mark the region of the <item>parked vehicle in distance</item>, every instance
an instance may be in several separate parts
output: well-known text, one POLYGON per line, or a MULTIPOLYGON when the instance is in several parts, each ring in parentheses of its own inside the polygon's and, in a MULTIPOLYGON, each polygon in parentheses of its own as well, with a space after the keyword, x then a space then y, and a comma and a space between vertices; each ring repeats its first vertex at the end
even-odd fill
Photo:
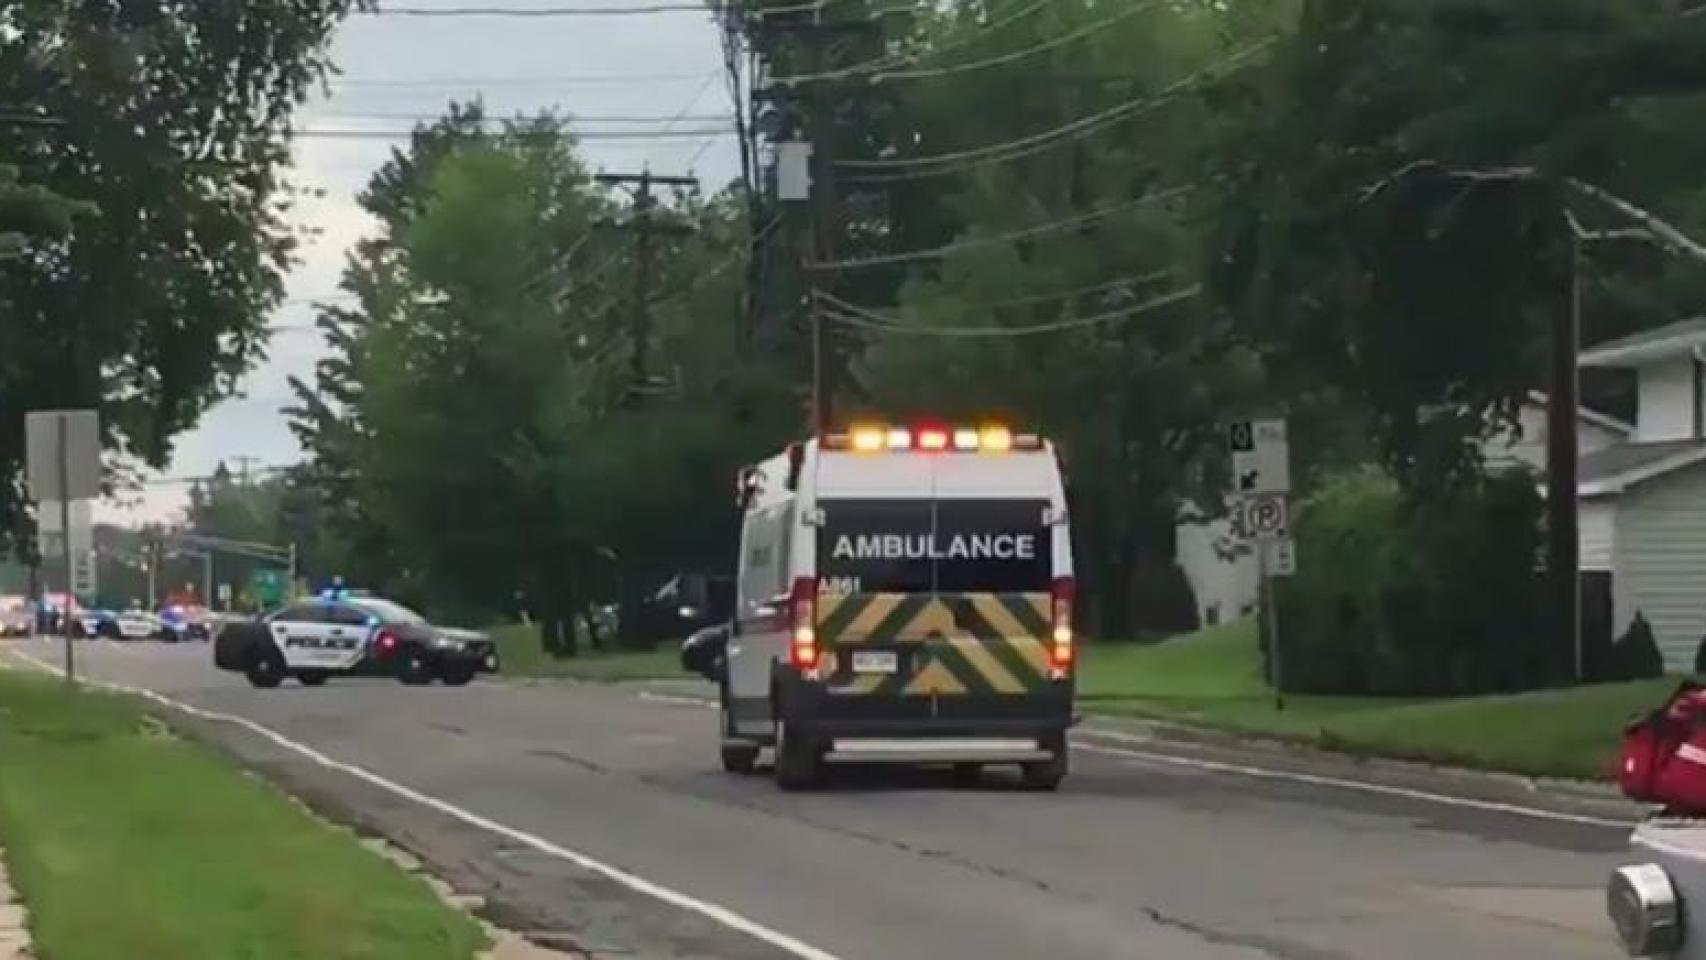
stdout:
POLYGON ((421 615, 393 601, 344 591, 329 591, 324 596, 300 600, 261 618, 227 625, 214 642, 215 665, 221 669, 243 673, 255 688, 277 687, 285 677, 293 677, 309 687, 324 684, 332 675, 394 677, 408 685, 425 685, 436 678, 453 687, 467 684, 478 674, 499 669, 494 642, 484 633, 434 625, 421 615))
POLYGON ((140 609, 130 609, 117 615, 113 620, 117 634, 117 639, 128 640, 156 640, 177 639, 166 628, 159 617, 152 612, 140 609))
POLYGON ((86 639, 96 638, 109 639, 118 639, 120 634, 117 623, 118 612, 108 609, 84 610, 76 619, 74 635, 86 639))
POLYGON ((33 612, 26 596, 0 596, 0 637, 10 637, 27 636, 31 631, 33 619, 33 612))
POLYGON ((195 641, 204 642, 211 639, 212 632, 209 622, 209 613, 205 607, 185 604, 169 604, 159 611, 158 617, 167 635, 163 638, 172 641, 195 641))

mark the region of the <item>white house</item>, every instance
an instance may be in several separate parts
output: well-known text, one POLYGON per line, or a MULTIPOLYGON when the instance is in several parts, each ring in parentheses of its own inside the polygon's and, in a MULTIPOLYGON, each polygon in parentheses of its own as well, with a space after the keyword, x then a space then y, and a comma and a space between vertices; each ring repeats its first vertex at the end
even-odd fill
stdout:
POLYGON ((1706 361, 1706 318, 1696 318, 1602 344, 1581 353, 1583 368, 1634 370, 1637 380, 1638 407, 1634 434, 1630 441, 1583 452, 1578 473, 1583 570, 1610 570, 1613 632, 1620 635, 1638 611, 1649 621, 1669 670, 1691 671, 1696 646, 1706 633, 1706 361))

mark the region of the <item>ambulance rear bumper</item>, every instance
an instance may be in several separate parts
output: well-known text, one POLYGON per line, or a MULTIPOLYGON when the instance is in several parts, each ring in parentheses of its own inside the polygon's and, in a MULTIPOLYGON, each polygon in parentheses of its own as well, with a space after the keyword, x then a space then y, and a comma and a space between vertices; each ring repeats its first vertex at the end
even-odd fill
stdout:
MULTIPOLYGON (((1024 695, 982 695, 905 697, 833 693, 821 685, 794 676, 780 684, 781 713, 796 735, 808 737, 831 749, 830 762, 853 762, 882 753, 895 754, 896 760, 870 759, 863 762, 931 762, 920 757, 934 749, 926 745, 933 740, 945 753, 972 746, 974 740, 993 753, 1046 750, 1048 740, 1060 737, 1074 722, 1073 703, 1074 690, 1071 681, 1056 682, 1045 689, 1024 695), (874 741, 868 748, 852 744, 857 740, 874 741)), ((1011 762, 1023 762, 1040 756, 1013 757, 1011 762)), ((947 759, 982 759, 973 755, 947 759)))

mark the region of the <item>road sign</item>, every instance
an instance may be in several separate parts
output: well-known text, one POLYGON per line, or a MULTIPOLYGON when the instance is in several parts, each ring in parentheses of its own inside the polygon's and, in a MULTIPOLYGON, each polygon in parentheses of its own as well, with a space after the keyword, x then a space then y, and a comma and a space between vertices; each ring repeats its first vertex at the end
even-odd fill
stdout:
POLYGON ((98 591, 97 568, 97 555, 93 550, 77 551, 73 556, 71 570, 72 583, 71 591, 77 599, 87 605, 91 605, 95 602, 98 591))
POLYGON ((1241 494, 1281 494, 1290 492, 1289 455, 1286 422, 1282 420, 1254 420, 1234 422, 1228 426, 1228 442, 1232 460, 1235 492, 1241 494))
POLYGON ((250 579, 250 592, 255 598, 256 602, 263 606, 275 606, 284 602, 287 588, 286 577, 283 571, 267 569, 260 569, 253 572, 250 579))
POLYGON ((31 497, 37 501, 94 499, 101 495, 100 437, 98 416, 94 410, 63 410, 59 411, 34 411, 26 414, 26 446, 27 478, 31 497))
POLYGON ((1289 536, 1289 513, 1287 499, 1282 495, 1261 495, 1242 499, 1235 505, 1233 526, 1235 535, 1243 539, 1268 542, 1289 536))
POLYGON ((1297 567, 1295 543, 1293 539, 1287 537, 1275 540, 1265 545, 1268 552, 1267 563, 1267 571, 1270 577, 1289 577, 1295 575, 1297 567))
POLYGON ((229 583, 219 583, 217 590, 218 601, 222 604, 230 604, 233 594, 233 586, 229 583))
MULTIPOLYGON (((66 535, 63 528, 61 504, 56 500, 45 500, 38 503, 37 530, 37 552, 43 557, 64 557, 66 550, 66 535)), ((76 554, 87 554, 94 549, 92 533, 92 502, 88 500, 73 500, 69 505, 70 537, 70 549, 76 554)))

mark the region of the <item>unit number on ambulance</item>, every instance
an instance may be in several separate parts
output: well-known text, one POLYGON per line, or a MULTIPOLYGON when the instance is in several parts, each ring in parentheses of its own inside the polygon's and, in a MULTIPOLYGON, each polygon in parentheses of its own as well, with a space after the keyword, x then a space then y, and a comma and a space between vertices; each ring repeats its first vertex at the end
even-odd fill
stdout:
POLYGON ((820 595, 835 598, 842 598, 861 593, 861 580, 857 577, 826 577, 821 581, 820 595))

